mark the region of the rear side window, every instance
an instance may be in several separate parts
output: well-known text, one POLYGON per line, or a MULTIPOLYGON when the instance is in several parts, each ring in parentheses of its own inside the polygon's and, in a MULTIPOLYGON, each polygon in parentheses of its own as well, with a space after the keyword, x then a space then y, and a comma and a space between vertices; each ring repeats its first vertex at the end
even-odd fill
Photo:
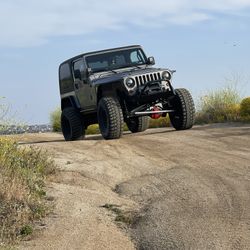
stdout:
POLYGON ((71 66, 67 63, 63 64, 62 64, 59 69, 59 73, 60 89, 61 94, 69 92, 74 90, 72 77, 70 67, 71 66))
POLYGON ((78 71, 82 74, 84 70, 84 66, 83 61, 82 59, 79 60, 74 62, 73 65, 74 78, 76 79, 77 77, 77 71, 78 71))

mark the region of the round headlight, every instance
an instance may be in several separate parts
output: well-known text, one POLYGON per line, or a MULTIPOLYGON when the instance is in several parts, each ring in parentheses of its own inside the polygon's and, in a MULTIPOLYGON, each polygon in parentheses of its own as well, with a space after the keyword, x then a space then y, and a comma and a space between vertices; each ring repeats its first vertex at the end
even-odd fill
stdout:
POLYGON ((163 79, 166 80, 170 80, 171 79, 171 75, 170 72, 166 71, 163 71, 162 76, 163 79))
POLYGON ((136 84, 135 83, 134 79, 130 78, 127 78, 125 82, 127 87, 130 88, 134 88, 136 84))

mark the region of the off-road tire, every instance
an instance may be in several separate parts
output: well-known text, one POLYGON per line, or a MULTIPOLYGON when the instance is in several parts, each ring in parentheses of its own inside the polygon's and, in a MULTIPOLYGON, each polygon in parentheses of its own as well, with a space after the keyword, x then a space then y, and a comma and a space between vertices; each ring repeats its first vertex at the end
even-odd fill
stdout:
POLYGON ((98 105, 97 113, 99 126, 101 133, 104 139, 116 139, 121 137, 123 132, 123 123, 124 123, 122 110, 119 101, 114 97, 102 97, 99 102, 98 105))
POLYGON ((127 125, 129 130, 133 133, 142 132, 146 130, 147 128, 148 130, 149 124, 149 118, 148 116, 145 116, 141 117, 137 117, 129 118, 126 122, 127 125))
POLYGON ((66 141, 72 141, 76 140, 83 139, 85 135, 85 131, 83 122, 82 118, 80 114, 75 108, 71 107, 67 108, 66 108, 62 111, 61 118, 61 126, 63 135, 66 141))
POLYGON ((175 97, 173 101, 173 109, 176 111, 172 113, 169 113, 170 120, 173 127, 177 130, 182 130, 189 129, 193 126, 195 117, 195 108, 192 96, 191 95, 188 90, 184 89, 185 88, 181 88, 179 89, 175 89, 176 96, 175 97))

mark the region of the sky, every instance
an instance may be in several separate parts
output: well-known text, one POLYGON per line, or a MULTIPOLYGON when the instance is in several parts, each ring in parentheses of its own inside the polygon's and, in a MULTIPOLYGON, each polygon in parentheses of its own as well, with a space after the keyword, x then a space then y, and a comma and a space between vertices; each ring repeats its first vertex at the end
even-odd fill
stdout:
POLYGON ((40 124, 49 123, 49 115, 56 107, 60 106, 60 99, 58 81, 58 67, 61 62, 80 53, 97 50, 136 44, 142 45, 147 55, 155 57, 157 67, 176 69, 173 81, 173 87, 184 87, 190 90, 196 101, 209 91, 223 87, 229 82, 236 82, 242 97, 250 96, 250 0, 202 0, 198 1, 190 0, 101 0, 45 0, 41 1, 31 0, 1 0, 0 5, 0 97, 5 97, 4 102, 8 104, 22 122, 29 124, 40 124))

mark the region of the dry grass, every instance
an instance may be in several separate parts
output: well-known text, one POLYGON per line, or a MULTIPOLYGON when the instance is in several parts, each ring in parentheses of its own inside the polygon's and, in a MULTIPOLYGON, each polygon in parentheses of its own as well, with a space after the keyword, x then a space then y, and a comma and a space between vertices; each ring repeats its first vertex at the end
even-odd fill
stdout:
POLYGON ((17 125, 20 127, 24 127, 25 125, 25 123, 20 120, 18 116, 18 113, 13 111, 11 106, 4 97, 0 97, 0 131, 5 130, 10 126, 13 125, 17 125))
POLYGON ((46 193, 44 190, 45 177, 55 172, 55 166, 52 160, 50 160, 47 154, 38 149, 31 147, 20 147, 14 140, 3 137, 0 137, 0 245, 4 243, 12 243, 21 237, 32 233, 32 221, 41 219, 49 211, 46 202, 46 193))
POLYGON ((234 85, 228 85, 220 89, 214 90, 209 92, 205 95, 200 98, 197 109, 198 111, 196 115, 196 123, 199 124, 214 123, 218 122, 239 121, 240 119, 240 102, 241 98, 237 89, 234 85))

